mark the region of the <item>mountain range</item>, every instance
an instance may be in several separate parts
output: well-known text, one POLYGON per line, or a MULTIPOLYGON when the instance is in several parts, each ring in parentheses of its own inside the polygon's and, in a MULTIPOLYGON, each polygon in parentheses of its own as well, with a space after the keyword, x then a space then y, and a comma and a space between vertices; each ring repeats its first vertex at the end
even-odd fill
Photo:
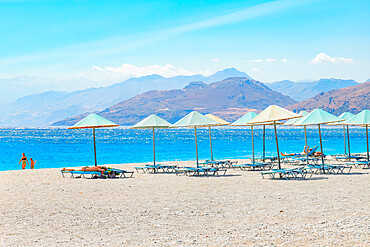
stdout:
MULTIPOLYGON (((182 89, 168 90, 154 90, 141 94, 110 107, 102 111, 98 112, 98 114, 122 125, 131 125, 139 121, 145 117, 153 113, 171 122, 175 122, 188 113, 194 110, 204 113, 210 113, 215 114, 230 121, 235 120, 243 115, 248 111, 254 111, 263 109, 269 105, 276 104, 286 107, 297 102, 287 96, 272 90, 260 82, 244 77, 234 77, 225 79, 219 82, 208 84, 198 81, 192 82, 182 89)), ((67 119, 58 122, 53 125, 72 125, 85 116, 86 114, 67 119)))
MULTIPOLYGON (((157 75, 150 75, 137 78, 132 78, 110 86, 100 87, 94 87, 71 92, 63 91, 50 91, 50 89, 55 89, 70 88, 71 83, 76 88, 81 88, 87 85, 97 85, 97 83, 85 78, 77 78, 61 81, 37 77, 18 77, 6 80, 0 78, 0 126, 47 126, 51 124, 73 116, 77 116, 90 112, 100 112, 107 108, 149 91, 156 90, 172 90, 191 87, 223 81, 226 78, 242 78, 255 82, 252 78, 245 73, 237 70, 234 68, 229 68, 215 73, 207 77, 202 75, 182 76, 178 76, 167 78, 157 75), (10 98, 19 98, 13 102, 5 104, 10 98), (30 86, 37 82, 38 87, 30 86), (33 94, 31 93, 44 91, 45 92, 33 94), (190 82, 198 82, 193 84, 188 85, 190 82)), ((335 89, 342 88, 359 84, 353 80, 329 79, 323 79, 316 81, 306 81, 302 82, 284 81, 272 83, 267 83, 258 90, 254 91, 255 95, 266 91, 264 87, 268 86, 272 91, 276 91, 295 100, 290 104, 294 104, 298 101, 306 100, 312 96, 335 89)), ((249 98, 255 96, 246 94, 244 99, 240 99, 240 104, 236 106, 235 112, 235 116, 239 116, 240 111, 244 111, 247 109, 260 109, 249 98), (240 106, 245 103, 245 109, 241 110, 240 106)), ((238 91, 230 92, 229 97, 237 97, 238 91)), ((226 109, 218 109, 222 115, 227 114, 222 112, 226 109)), ((148 109, 156 110, 149 104, 148 109)), ((270 102, 271 99, 265 98, 266 102, 270 102)), ((209 94, 207 100, 213 99, 209 94)), ((159 100, 169 100, 164 97, 159 100)), ((143 112, 148 112, 148 111, 142 108, 143 112)), ((194 106, 187 106, 189 109, 194 106)), ((217 110, 215 109, 209 108, 209 110, 217 110)), ((227 108, 230 112, 232 108, 227 108)), ((184 104, 189 103, 185 100, 184 104)), ((201 105, 202 102, 197 102, 201 105)))
POLYGON ((330 78, 331 79, 321 79, 317 81, 297 82, 290 81, 288 80, 280 81, 272 83, 266 83, 266 85, 272 89, 290 97, 297 101, 303 101, 308 99, 322 92, 327 92, 334 89, 338 89, 358 85, 358 83, 353 80, 346 80, 330 78))
POLYGON ((142 93, 152 90, 166 90, 182 88, 192 81, 202 81, 206 83, 212 83, 230 77, 245 77, 251 79, 248 75, 233 68, 229 68, 216 73, 207 77, 202 75, 182 76, 178 76, 167 78, 157 75, 152 75, 129 79, 124 81, 107 87, 91 88, 72 92, 56 91, 52 91, 21 97, 14 102, 6 105, 1 113, 0 121, 0 125, 13 126, 11 125, 26 126, 44 126, 60 120, 87 112, 95 111, 99 111, 142 93))
POLYGON ((359 85, 329 91, 325 93, 323 92, 310 99, 301 102, 293 105, 289 107, 291 110, 295 110, 297 112, 304 110, 309 111, 319 108, 327 111, 337 115, 347 111, 356 114, 364 109, 368 109, 370 104, 370 82, 358 84, 359 85))

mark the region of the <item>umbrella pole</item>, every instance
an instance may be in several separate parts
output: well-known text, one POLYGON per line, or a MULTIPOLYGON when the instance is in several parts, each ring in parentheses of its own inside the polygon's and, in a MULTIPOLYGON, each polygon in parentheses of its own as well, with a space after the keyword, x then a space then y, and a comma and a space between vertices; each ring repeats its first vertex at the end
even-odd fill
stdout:
POLYGON ((265 162, 265 125, 263 125, 263 162, 265 162))
POLYGON ((254 149, 254 136, 253 129, 253 125, 251 125, 251 129, 252 139, 252 152, 253 164, 255 164, 255 160, 254 149))
POLYGON ((367 155, 368 163, 370 161, 369 156, 369 146, 368 131, 368 125, 366 125, 366 133, 367 147, 367 155))
POLYGON ((156 164, 155 149, 155 130, 153 126, 153 162, 155 166, 156 164))
POLYGON ((197 169, 199 167, 198 154, 197 139, 197 134, 196 127, 194 127, 195 139, 196 153, 196 159, 197 169))
POLYGON ((95 164, 95 166, 97 166, 97 162, 96 149, 95 133, 95 128, 93 128, 93 135, 94 149, 95 164))
POLYGON ((343 125, 344 139, 344 154, 348 153, 346 151, 346 134, 345 125, 343 125))
POLYGON ((349 131, 349 127, 347 124, 346 128, 347 126, 347 134, 348 148, 348 156, 351 156, 350 145, 350 140, 349 131))
POLYGON ((321 153, 322 165, 324 165, 324 160, 323 151, 322 142, 321 133, 321 129, 320 124, 318 124, 318 128, 319 132, 320 143, 321 153))
POLYGON ((304 125, 305 140, 305 148, 306 156, 307 166, 309 163, 308 156, 309 150, 307 140, 307 134, 306 125, 304 125))
POLYGON ((209 135, 210 145, 211 157, 211 161, 213 161, 213 153, 212 144, 211 129, 209 125, 209 135))
POLYGON ((278 168, 281 169, 280 156, 278 142, 277 134, 276 125, 276 121, 274 121, 274 128, 276 143, 277 150, 278 164, 278 168))

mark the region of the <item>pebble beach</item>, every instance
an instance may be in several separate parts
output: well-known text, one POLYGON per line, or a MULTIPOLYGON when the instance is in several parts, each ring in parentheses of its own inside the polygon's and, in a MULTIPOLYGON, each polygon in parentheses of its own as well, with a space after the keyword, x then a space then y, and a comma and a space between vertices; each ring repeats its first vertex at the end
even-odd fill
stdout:
MULTIPOLYGON (((370 210, 369 169, 354 169, 348 174, 330 174, 314 175, 311 179, 301 180, 277 180, 263 179, 258 171, 228 170, 226 176, 206 177, 177 176, 173 174, 139 174, 135 172, 133 178, 115 179, 93 179, 63 178, 58 168, 47 169, 4 171, 0 172, 0 184, 1 188, 0 207, 2 215, 0 219, 0 246, 197 246, 370 246, 370 210)), ((144 164, 113 164, 109 166, 133 171, 135 166, 144 164)), ((176 162, 177 165, 190 165, 185 162, 176 162)))

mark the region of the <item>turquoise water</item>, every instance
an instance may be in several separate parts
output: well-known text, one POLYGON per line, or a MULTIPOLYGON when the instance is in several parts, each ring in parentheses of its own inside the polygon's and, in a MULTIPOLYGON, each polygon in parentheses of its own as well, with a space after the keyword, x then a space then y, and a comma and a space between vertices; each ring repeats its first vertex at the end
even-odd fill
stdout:
MULTIPOLYGON (((21 165, 17 163, 21 157, 21 153, 25 152, 27 157, 37 160, 36 168, 52 168, 90 165, 94 165, 92 129, 80 130, 71 130, 60 128, 0 128, 0 170, 14 170, 21 169, 21 165)), ((112 128, 110 129, 96 129, 96 135, 98 164, 109 164, 143 162, 151 162, 153 158, 152 149, 152 130, 137 130, 122 128, 112 128)), ((195 161, 194 129, 158 129, 156 133, 156 155, 157 161, 195 161)), ((214 159, 241 158, 252 157, 250 128, 217 127, 212 129, 214 159)), ((282 152, 302 152, 304 145, 304 133, 302 128, 278 126, 279 147, 282 152)), ((322 133, 324 153, 329 154, 337 154, 344 153, 343 140, 343 127, 322 126, 322 133)), ((351 152, 366 152, 366 144, 365 129, 358 127, 350 127, 351 152)), ((198 128, 198 137, 199 159, 210 159, 208 128, 198 128)), ((273 129, 269 126, 266 130, 266 155, 276 155, 276 149, 273 129)), ((320 144, 317 127, 308 127, 308 143, 310 147, 320 144)), ((256 156, 262 156, 262 128, 255 128, 255 146, 256 156)))

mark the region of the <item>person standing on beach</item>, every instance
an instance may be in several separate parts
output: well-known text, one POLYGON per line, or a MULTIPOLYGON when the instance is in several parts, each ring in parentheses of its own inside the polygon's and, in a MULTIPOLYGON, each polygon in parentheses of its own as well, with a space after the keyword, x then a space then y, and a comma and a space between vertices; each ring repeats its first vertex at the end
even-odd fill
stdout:
POLYGON ((25 153, 22 153, 22 157, 19 162, 20 164, 22 161, 22 169, 25 169, 27 164, 28 164, 28 161, 26 155, 25 157, 25 153))
POLYGON ((31 157, 30 160, 30 168, 33 169, 34 169, 34 166, 37 161, 37 160, 34 161, 31 157))

